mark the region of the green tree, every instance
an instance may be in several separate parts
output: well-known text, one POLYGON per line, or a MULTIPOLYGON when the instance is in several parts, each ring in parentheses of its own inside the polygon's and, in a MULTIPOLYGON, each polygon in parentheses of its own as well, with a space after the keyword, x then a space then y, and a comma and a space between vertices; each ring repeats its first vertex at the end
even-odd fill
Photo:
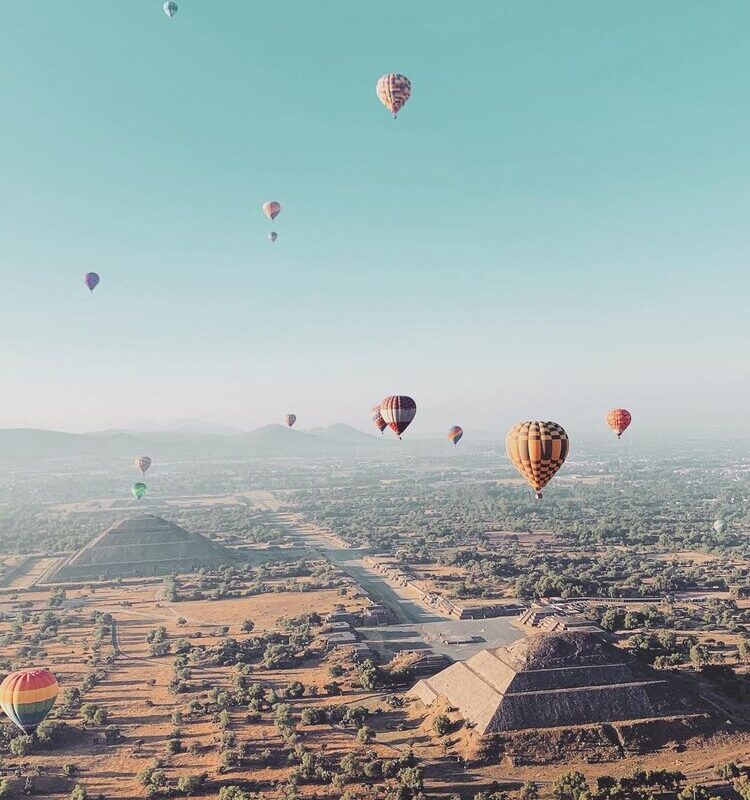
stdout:
POLYGON ((590 795, 588 784, 583 774, 576 771, 569 771, 560 776, 553 786, 553 796, 558 800, 580 800, 590 795))
POLYGON ((71 792, 70 796, 70 800, 88 800, 89 796, 85 788, 82 784, 76 784, 71 792))
POLYGON ((533 782, 525 782, 522 786, 519 792, 519 800, 539 800, 540 795, 538 785, 533 782))
POLYGON ((450 730, 451 726, 451 722, 448 716, 444 714, 436 715, 432 725, 433 729, 437 736, 445 736, 450 730))

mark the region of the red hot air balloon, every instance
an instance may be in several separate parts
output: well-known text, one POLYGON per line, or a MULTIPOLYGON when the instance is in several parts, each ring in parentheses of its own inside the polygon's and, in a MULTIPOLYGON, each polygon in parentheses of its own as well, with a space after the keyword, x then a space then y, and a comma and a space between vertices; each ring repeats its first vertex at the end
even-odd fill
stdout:
POLYGON ((375 405, 371 410, 371 418, 373 422, 380 432, 383 433, 388 426, 381 414, 379 405, 375 405))
POLYGON ((290 414, 285 415, 285 424, 289 427, 291 428, 295 423, 297 418, 295 414, 290 414))
POLYGON ((456 445, 463 435, 463 430, 460 426, 454 425, 449 429, 448 433, 448 437, 449 441, 456 445))
POLYGON ((100 281, 100 277, 97 273, 93 272, 89 272, 84 275, 83 279, 84 283, 91 292, 96 288, 100 281))
POLYGON ((265 215, 271 220, 273 220, 277 217, 281 210, 281 204, 276 201, 268 201, 263 204, 262 209, 265 215))
POLYGON ((380 404, 380 412, 383 419, 386 423, 398 436, 401 440, 401 435, 413 420, 416 414, 416 403, 410 396, 396 396, 387 396, 380 404))
POLYGON ((631 423, 632 419, 630 412, 625 409, 617 408, 608 412, 606 419, 608 425, 616 432, 618 439, 619 439, 624 431, 628 428, 631 423))

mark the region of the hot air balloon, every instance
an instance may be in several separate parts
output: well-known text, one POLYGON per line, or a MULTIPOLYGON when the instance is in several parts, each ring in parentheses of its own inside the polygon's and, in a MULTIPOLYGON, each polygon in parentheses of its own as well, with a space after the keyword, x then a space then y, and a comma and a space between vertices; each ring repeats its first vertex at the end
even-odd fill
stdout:
POLYGON ((268 201, 263 204, 262 209, 265 215, 271 220, 273 220, 277 217, 281 210, 281 206, 279 202, 275 201, 268 201))
POLYGON ((398 436, 401 440, 401 435, 413 420, 416 414, 416 403, 411 397, 405 396, 387 396, 380 404, 380 412, 383 419, 386 423, 398 436))
POLYGON ((273 231, 268 234, 268 238, 271 243, 275 243, 278 237, 278 234, 274 231, 273 231))
POLYGON ((717 519, 713 524, 713 527, 717 534, 721 535, 725 532, 727 528, 727 524, 725 520, 721 519, 717 519))
POLYGON ((285 424, 289 427, 291 428, 295 423, 297 418, 295 414, 290 414, 285 415, 285 424))
POLYGON ((406 76, 395 73, 389 73, 378 79, 376 86, 376 93, 381 102, 393 115, 395 119, 398 113, 410 97, 411 91, 411 84, 409 80, 406 76))
POLYGON ((53 706, 59 691, 58 682, 53 674, 43 669, 25 669, 9 674, 0 685, 0 707, 15 725, 28 735, 33 734, 37 727, 46 717, 53 706))
POLYGON ((87 287, 92 292, 100 282, 100 278, 98 274, 94 272, 89 272, 84 275, 83 279, 84 283, 87 287))
POLYGON ((616 408, 608 412, 606 419, 608 425, 617 433, 618 440, 631 423, 632 419, 631 415, 626 409, 616 408))
POLYGON ((165 14, 171 19, 175 16, 178 10, 178 4, 172 0, 168 0, 168 2, 165 2, 162 7, 165 14))
POLYGON ((515 467, 535 490, 537 499, 542 499, 541 489, 543 489, 563 464, 569 451, 569 442, 567 434, 561 426, 551 421, 527 421, 516 424, 506 435, 506 453, 515 467))
POLYGON ((454 425, 449 429, 448 434, 448 438, 455 446, 462 437, 463 435, 463 430, 460 426, 454 425))
POLYGON ((380 432, 383 433, 388 426, 381 414, 379 405, 375 405, 371 410, 371 418, 373 422, 380 432))
POLYGON ((134 497, 139 500, 146 495, 147 488, 145 484, 146 483, 138 482, 132 486, 131 491, 134 497))
POLYGON ((136 468, 140 470, 144 475, 151 465, 152 460, 149 456, 140 456, 135 459, 135 464, 136 468))

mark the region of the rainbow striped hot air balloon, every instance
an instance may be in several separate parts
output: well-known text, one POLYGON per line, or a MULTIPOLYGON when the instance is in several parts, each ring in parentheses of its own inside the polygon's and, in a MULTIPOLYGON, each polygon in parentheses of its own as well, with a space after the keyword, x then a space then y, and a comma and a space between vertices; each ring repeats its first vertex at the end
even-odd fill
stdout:
POLYGON ((371 418, 373 422, 380 432, 383 433, 388 426, 381 414, 379 405, 374 405, 371 410, 371 418))
POLYGON ((380 404, 380 412, 383 419, 386 423, 398 436, 401 440, 401 435, 413 420, 416 414, 416 403, 410 396, 387 396, 380 404))
POLYGON ((58 683, 54 675, 45 669, 25 669, 9 674, 0 685, 0 707, 15 725, 28 735, 33 734, 39 724, 45 719, 52 708, 59 691, 58 683))
POLYGON ((454 425, 449 429, 448 433, 448 437, 449 441, 456 445, 463 435, 463 430, 460 426, 454 425))

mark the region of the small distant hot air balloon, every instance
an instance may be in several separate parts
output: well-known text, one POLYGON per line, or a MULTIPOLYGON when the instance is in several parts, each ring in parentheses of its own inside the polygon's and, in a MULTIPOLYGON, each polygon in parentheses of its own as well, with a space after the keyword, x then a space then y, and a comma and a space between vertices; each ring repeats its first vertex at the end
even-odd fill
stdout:
POLYGON ((278 237, 278 234, 274 231, 273 231, 268 234, 268 238, 271 243, 275 243, 278 237))
POLYGON ((137 482, 132 486, 131 491, 134 497, 138 500, 142 499, 146 495, 147 489, 145 483, 137 482))
POLYGON ((721 535, 725 532, 727 528, 727 522, 723 519, 718 519, 713 523, 713 527, 717 534, 721 535))
POLYGON ((268 219, 273 220, 277 217, 281 210, 281 204, 276 201, 268 201, 263 204, 262 209, 264 213, 268 218, 268 219))
POLYGON ((100 278, 98 274, 94 272, 89 272, 84 275, 83 279, 84 283, 87 287, 92 292, 100 282, 100 278))
POLYGON ((410 97, 411 91, 411 84, 408 78, 401 74, 393 73, 389 73, 378 79, 376 86, 376 93, 381 102, 393 115, 395 119, 398 113, 410 97))
POLYGON ((379 405, 375 405, 371 410, 371 418, 373 422, 380 432, 383 433, 388 426, 381 414, 379 405))
POLYGON ((619 408, 615 408, 608 412, 606 419, 608 425, 617 433, 618 440, 631 423, 632 419, 630 412, 625 409, 619 408))
POLYGON ((463 435, 463 430, 460 426, 454 425, 449 429, 448 434, 448 438, 455 446, 462 437, 463 435))
POLYGON ((410 396, 387 396, 380 404, 380 412, 383 419, 386 423, 398 436, 401 440, 401 435, 413 420, 416 414, 416 403, 410 396))
POLYGON ((519 423, 510 430, 506 437, 506 452, 513 465, 535 490, 537 499, 541 499, 543 489, 563 464, 569 451, 569 442, 567 434, 561 426, 554 422, 528 421, 519 423))
POLYGON ((33 734, 37 727, 46 717, 52 708, 59 691, 58 682, 52 673, 43 669, 25 669, 9 674, 0 685, 0 707, 15 725, 28 735, 33 734))
POLYGON ((290 413, 285 416, 285 423, 287 426, 291 428, 295 423, 297 418, 295 414, 290 413))
POLYGON ((136 468, 140 470, 144 474, 148 470, 152 463, 152 459, 147 456, 140 456, 135 459, 135 464, 136 468))
POLYGON ((172 0, 168 0, 168 2, 165 2, 162 7, 165 14, 171 19, 175 16, 178 10, 178 4, 172 0))

